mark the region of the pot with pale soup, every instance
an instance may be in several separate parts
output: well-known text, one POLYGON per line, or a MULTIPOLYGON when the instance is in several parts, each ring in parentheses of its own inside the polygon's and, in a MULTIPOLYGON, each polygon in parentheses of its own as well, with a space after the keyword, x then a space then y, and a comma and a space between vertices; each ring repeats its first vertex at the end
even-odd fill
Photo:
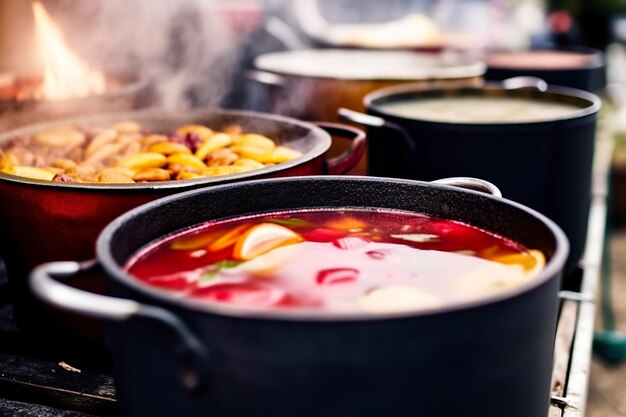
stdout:
POLYGON ((570 271, 576 266, 583 253, 591 195, 591 179, 597 116, 602 103, 598 97, 585 91, 562 87, 542 88, 541 82, 520 88, 511 88, 529 79, 512 79, 513 82, 487 84, 480 88, 425 89, 409 85, 379 90, 368 95, 364 100, 368 116, 344 109, 339 113, 354 121, 369 125, 369 153, 368 165, 369 175, 427 180, 455 176, 470 176, 484 179, 498 185, 506 197, 537 210, 551 218, 564 229, 572 246, 566 269, 570 271))
MULTIPOLYGON (((94 267, 94 263, 59 262, 40 266, 31 276, 31 287, 39 297, 61 308, 118 321, 107 328, 116 367, 116 389, 124 415, 247 416, 343 416, 350 415, 543 417, 547 413, 559 283, 569 246, 561 230, 544 216, 511 201, 463 188, 412 181, 363 177, 303 177, 238 183, 176 195, 143 206, 119 217, 104 230, 97 243, 97 265, 106 271, 111 294, 119 298, 84 293, 53 280, 71 276, 94 267), (463 387, 449 401, 453 386, 463 387)), ((484 183, 464 179, 447 183, 482 188, 484 183)))

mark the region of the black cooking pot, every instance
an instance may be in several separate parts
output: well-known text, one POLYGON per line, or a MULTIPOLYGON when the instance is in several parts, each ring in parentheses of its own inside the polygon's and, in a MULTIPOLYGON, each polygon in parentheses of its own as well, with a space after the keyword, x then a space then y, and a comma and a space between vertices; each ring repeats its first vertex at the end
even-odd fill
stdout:
MULTIPOLYGON (((101 234, 97 243, 98 264, 107 272, 111 293, 124 299, 85 293, 51 279, 71 276, 93 267, 95 263, 57 262, 39 266, 31 276, 31 287, 39 297, 61 308, 118 321, 108 329, 115 362, 116 389, 124 414, 130 416, 341 416, 383 416, 546 417, 548 407, 559 281, 569 247, 563 232, 547 218, 516 203, 475 191, 414 181, 360 177, 303 177, 245 182, 188 192, 149 203, 118 217, 101 234), (407 210, 462 221, 508 237, 544 252, 548 260, 545 269, 529 282, 515 289, 476 301, 417 312, 372 315, 274 310, 252 310, 182 298, 144 284, 125 273, 122 266, 142 247, 172 233, 206 221, 261 212, 304 208, 363 207, 407 210)), ((482 188, 482 182, 463 180, 451 184, 482 188)))
POLYGON ((601 101, 597 96, 584 91, 562 87, 549 87, 541 80, 530 77, 518 77, 499 83, 489 83, 479 88, 425 89, 409 85, 379 90, 368 95, 364 100, 369 116, 342 108, 339 113, 349 120, 370 126, 368 135, 369 147, 368 167, 370 175, 425 180, 457 176, 467 176, 480 178, 495 183, 508 198, 539 211, 555 221, 566 233, 572 246, 566 270, 573 270, 583 254, 591 195, 591 182, 596 124, 601 101), (467 96, 524 98, 544 102, 569 103, 579 108, 566 117, 534 122, 467 123, 445 122, 395 116, 384 110, 385 104, 442 97, 450 98, 467 96))

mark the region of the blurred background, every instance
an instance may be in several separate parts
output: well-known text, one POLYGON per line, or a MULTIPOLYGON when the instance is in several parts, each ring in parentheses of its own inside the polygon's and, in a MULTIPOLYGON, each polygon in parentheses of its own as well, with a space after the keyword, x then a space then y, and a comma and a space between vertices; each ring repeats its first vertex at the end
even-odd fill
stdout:
MULTIPOLYGON (((189 108, 194 107, 219 107, 274 111, 268 104, 268 84, 279 83, 276 79, 255 80, 250 75, 258 56, 272 52, 317 48, 436 51, 457 51, 470 56, 483 57, 494 51, 518 51, 547 47, 593 48, 602 54, 606 70, 595 88, 607 101, 603 125, 616 140, 612 179, 612 223, 615 227, 610 243, 612 288, 618 326, 626 331, 626 234, 622 226, 626 218, 626 110, 626 0, 239 0, 89 0, 42 0, 39 12, 33 10, 33 2, 22 0, 0 0, 0 130, 30 121, 46 117, 23 115, 24 109, 30 111, 43 102, 110 93, 116 101, 100 100, 88 106, 66 108, 59 116, 69 116, 88 111, 96 112, 141 107, 189 108), (83 85, 93 86, 93 90, 81 91, 83 85)), ((626 366, 596 359, 592 366, 588 417, 626 416, 626 366)), ((294 108, 308 100, 311 96, 295 96, 294 108)), ((599 317, 598 328, 604 325, 599 317)))

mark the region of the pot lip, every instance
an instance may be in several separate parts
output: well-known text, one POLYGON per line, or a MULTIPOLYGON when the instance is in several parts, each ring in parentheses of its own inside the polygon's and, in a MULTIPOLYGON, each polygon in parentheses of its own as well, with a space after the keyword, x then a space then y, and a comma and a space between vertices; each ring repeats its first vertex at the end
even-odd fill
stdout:
POLYGON ((516 298, 545 284, 561 274, 569 252, 569 244, 564 232, 550 219, 536 211, 513 201, 488 195, 477 191, 413 180, 357 176, 302 176, 298 177, 248 181, 234 184, 227 184, 207 189, 194 190, 169 196, 143 205, 126 212, 107 225, 100 234, 96 243, 96 256, 108 277, 125 286, 160 303, 166 303, 170 306, 191 311, 234 318, 268 320, 288 322, 357 322, 412 318, 439 315, 486 306, 516 298), (156 209, 162 205, 184 200, 188 197, 197 193, 220 191, 235 187, 250 186, 266 182, 276 182, 280 184, 297 183, 305 181, 346 182, 358 183, 383 181, 392 184, 412 185, 419 187, 448 189, 455 192, 468 193, 511 206, 540 221, 550 230, 556 242, 556 251, 542 271, 523 285, 479 299, 445 305, 436 308, 414 311, 375 314, 359 312, 326 312, 312 309, 306 310, 290 310, 242 308, 225 304, 211 303, 182 296, 177 296, 168 291, 149 286, 124 271, 115 261, 110 250, 110 243, 114 232, 125 223, 144 212, 156 209))
MULTIPOLYGON (((414 76, 402 75, 391 75, 359 76, 339 74, 333 75, 321 74, 317 68, 305 68, 301 71, 279 67, 284 66, 265 62, 284 57, 290 58, 290 55, 294 55, 294 59, 300 54, 316 54, 320 56, 334 54, 343 57, 347 57, 351 54, 358 55, 392 55, 412 57, 418 55, 431 58, 445 52, 420 52, 399 50, 375 49, 318 48, 308 48, 304 49, 272 52, 259 55, 254 61, 254 67, 259 70, 266 71, 283 76, 318 79, 349 81, 403 81, 408 82, 413 81, 446 80, 482 77, 488 68, 483 61, 473 57, 464 57, 457 65, 426 68, 415 68, 414 76)), ((444 53, 453 53, 453 51, 448 51, 444 53)))
POLYGON ((497 49, 490 51, 486 54, 485 60, 488 70, 518 71, 522 72, 524 71, 543 72, 547 73, 558 72, 570 72, 574 71, 599 69, 605 67, 603 51, 594 48, 578 46, 545 45, 547 46, 533 48, 525 50, 501 50, 497 49), (559 53, 589 57, 589 61, 585 65, 569 67, 563 67, 551 68, 539 66, 535 66, 521 67, 513 65, 506 65, 490 63, 490 58, 494 55, 513 56, 521 54, 543 54, 546 53, 559 53))
POLYGON ((214 114, 267 120, 290 125, 295 125, 311 131, 320 139, 313 149, 290 161, 267 167, 234 174, 185 180, 158 181, 145 183, 123 184, 79 183, 66 183, 32 179, 0 172, 0 183, 5 182, 62 190, 73 190, 106 191, 116 190, 130 193, 145 190, 182 189, 205 185, 219 184, 264 176, 278 173, 308 162, 324 154, 331 147, 331 138, 330 134, 314 124, 284 116, 252 111, 207 108, 181 111, 162 109, 150 109, 137 111, 121 112, 82 116, 76 118, 62 119, 20 127, 0 134, 0 147, 5 141, 20 135, 30 135, 36 132, 65 124, 98 123, 112 123, 116 121, 167 118, 183 121, 196 117, 202 117, 214 114))
POLYGON ((414 84, 407 84, 378 89, 366 95, 363 100, 364 106, 368 111, 372 110, 388 118, 408 123, 414 122, 441 125, 456 126, 466 128, 481 126, 504 126, 519 127, 533 125, 551 124, 555 122, 576 120, 599 112, 602 107, 602 101, 600 97, 590 92, 569 87, 550 85, 546 91, 535 90, 535 94, 545 95, 549 94, 564 97, 572 97, 587 101, 590 105, 571 112, 570 114, 545 120, 517 122, 496 121, 484 122, 453 122, 404 117, 387 112, 376 102, 382 99, 414 93, 445 93, 462 91, 475 92, 497 91, 508 95, 514 95, 518 91, 523 91, 527 89, 507 89, 503 83, 490 81, 479 87, 468 87, 427 88, 414 84))

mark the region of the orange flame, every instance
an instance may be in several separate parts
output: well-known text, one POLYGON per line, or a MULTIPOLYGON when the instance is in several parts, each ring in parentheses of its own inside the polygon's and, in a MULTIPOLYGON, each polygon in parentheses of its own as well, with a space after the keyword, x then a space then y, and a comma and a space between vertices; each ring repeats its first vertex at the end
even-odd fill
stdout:
POLYGON ((32 4, 35 21, 35 32, 42 59, 44 74, 42 93, 44 99, 62 99, 72 97, 83 97, 104 92, 106 88, 105 78, 103 74, 90 68, 88 64, 82 60, 69 48, 62 32, 56 23, 51 18, 41 3, 37 1, 32 4))

